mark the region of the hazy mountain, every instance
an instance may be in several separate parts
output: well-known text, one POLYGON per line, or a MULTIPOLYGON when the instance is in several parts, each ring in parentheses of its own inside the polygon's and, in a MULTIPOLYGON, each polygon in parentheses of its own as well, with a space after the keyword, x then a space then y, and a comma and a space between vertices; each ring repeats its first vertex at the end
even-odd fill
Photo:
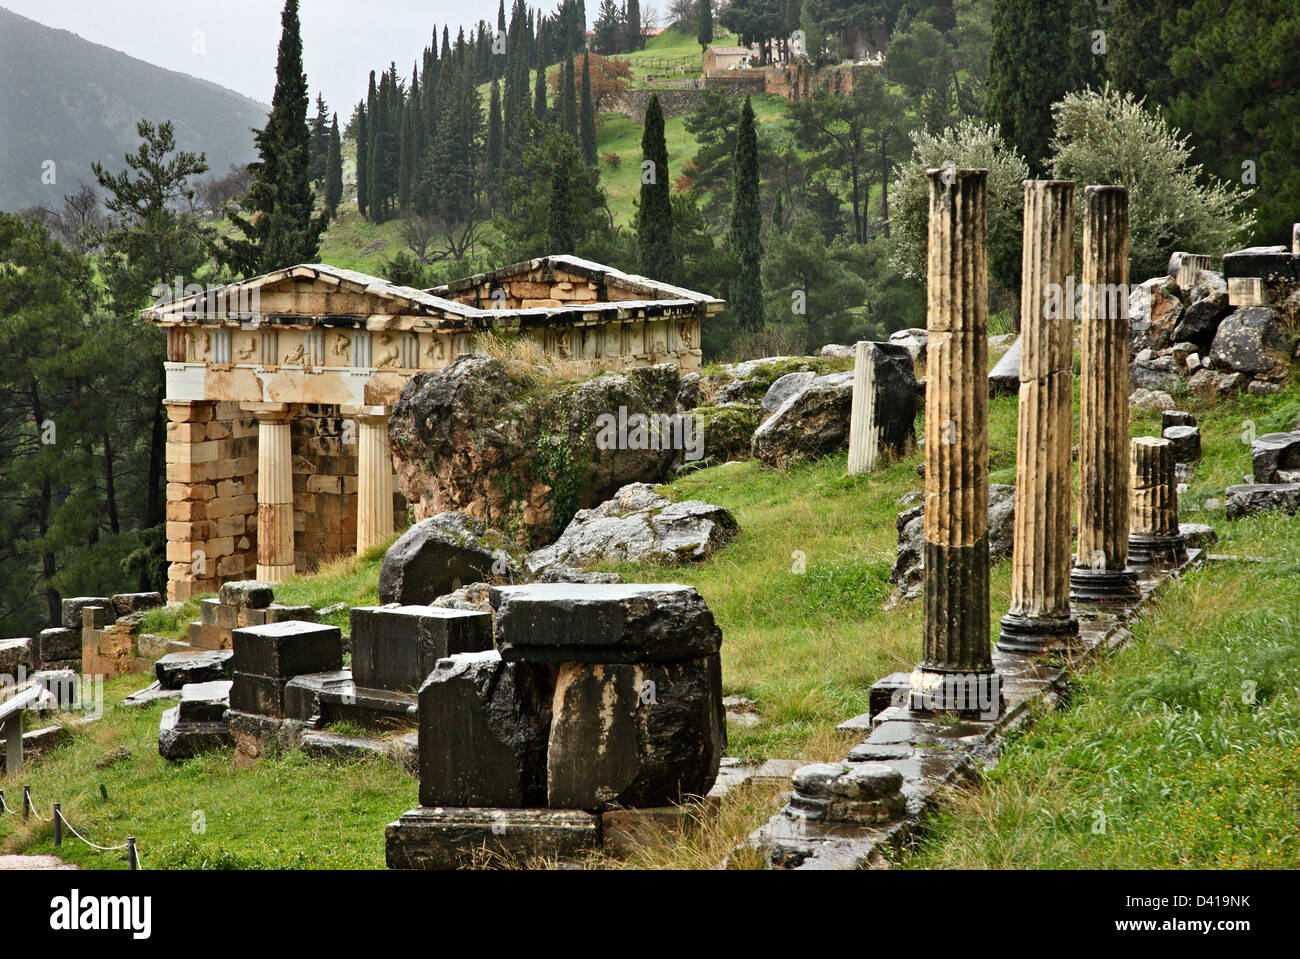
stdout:
POLYGON ((160 68, 63 30, 52 29, 0 7, 0 210, 14 210, 41 203, 58 208, 65 194, 75 193, 79 180, 94 184, 89 162, 99 159, 115 170, 124 166, 123 157, 140 143, 135 128, 139 118, 173 121, 179 149, 206 152, 211 174, 224 174, 231 163, 247 163, 255 157, 251 128, 264 126, 269 107, 214 83, 160 68), (50 168, 47 161, 53 161, 54 184, 42 183, 42 173, 50 168))

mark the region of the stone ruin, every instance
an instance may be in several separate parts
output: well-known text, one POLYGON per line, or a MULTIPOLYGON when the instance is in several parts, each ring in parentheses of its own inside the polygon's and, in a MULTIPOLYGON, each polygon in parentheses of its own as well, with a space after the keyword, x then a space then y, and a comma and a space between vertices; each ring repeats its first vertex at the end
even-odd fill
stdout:
POLYGON ((721 633, 696 589, 675 584, 625 585, 536 584, 492 588, 496 647, 441 658, 419 691, 419 805, 387 826, 387 863, 392 868, 456 868, 472 865, 486 854, 522 860, 536 856, 568 858, 600 845, 606 820, 644 809, 652 817, 693 797, 703 797, 714 786, 727 737, 719 655, 721 633))

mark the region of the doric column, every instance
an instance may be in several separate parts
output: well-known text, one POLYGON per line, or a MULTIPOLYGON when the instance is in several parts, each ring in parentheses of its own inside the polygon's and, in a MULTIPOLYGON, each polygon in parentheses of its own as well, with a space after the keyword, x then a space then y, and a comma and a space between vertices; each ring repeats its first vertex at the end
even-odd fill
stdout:
POLYGON ((1175 461, 1172 441, 1154 437, 1138 437, 1131 440, 1130 511, 1129 552, 1131 565, 1161 569, 1175 568, 1187 559, 1185 541, 1179 530, 1175 461))
POLYGON ((290 423, 292 412, 288 403, 251 403, 242 405, 245 410, 254 414, 258 422, 258 470, 257 579, 269 583, 280 583, 295 573, 291 440, 290 423))
POLYGON ((1071 578, 1071 599, 1096 604, 1123 604, 1139 598, 1136 573, 1128 567, 1129 466, 1127 461, 1129 421, 1128 398, 1128 193, 1124 186, 1088 186, 1085 190, 1086 208, 1083 229, 1081 316, 1080 492, 1078 550, 1071 578))
POLYGON ((987 170, 930 170, 927 314, 927 360, 924 534, 924 619, 923 660, 913 675, 909 703, 915 711, 954 711, 995 715, 1000 705, 997 674, 993 671, 989 638, 987 301, 986 212, 987 170))
POLYGON ((1041 180, 1024 182, 1020 356, 1015 526, 1013 545, 1013 578, 1009 613, 1001 621, 1000 649, 1037 654, 1078 634, 1078 622, 1069 609, 1071 534, 1071 476, 1073 320, 1065 303, 1067 285, 1074 266, 1074 182, 1041 180))
POLYGON ((388 408, 383 406, 343 406, 340 411, 346 416, 354 416, 357 425, 358 462, 357 523, 357 553, 362 553, 372 546, 385 540, 393 531, 393 495, 391 454, 388 445, 388 408))

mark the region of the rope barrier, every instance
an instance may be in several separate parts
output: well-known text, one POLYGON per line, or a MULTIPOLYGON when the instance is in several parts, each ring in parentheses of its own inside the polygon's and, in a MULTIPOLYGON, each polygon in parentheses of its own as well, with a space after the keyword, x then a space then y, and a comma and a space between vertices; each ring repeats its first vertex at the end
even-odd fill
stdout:
POLYGON ((92 842, 80 834, 67 820, 60 811, 60 818, 62 822, 74 836, 89 846, 101 851, 114 851, 128 848, 128 843, 124 843, 114 846, 102 846, 92 842))
MULTIPOLYGON (((60 826, 66 827, 75 837, 88 846, 98 851, 107 852, 126 850, 130 870, 142 869, 142 861, 134 836, 129 836, 126 842, 117 845, 105 846, 92 842, 78 832, 63 814, 59 803, 53 803, 53 815, 49 818, 40 815, 30 797, 30 787, 24 786, 24 805, 42 821, 55 823, 55 846, 62 845, 60 826)), ((16 813, 5 801, 3 790, 0 790, 0 811, 6 812, 12 815, 16 813)))

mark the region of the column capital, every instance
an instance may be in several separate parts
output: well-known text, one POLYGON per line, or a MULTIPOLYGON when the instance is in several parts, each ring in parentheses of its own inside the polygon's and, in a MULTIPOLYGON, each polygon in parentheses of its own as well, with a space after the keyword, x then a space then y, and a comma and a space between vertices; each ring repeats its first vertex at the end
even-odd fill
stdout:
POLYGON ((261 422, 285 422, 292 418, 295 411, 293 405, 288 403, 244 402, 239 404, 241 411, 252 414, 261 422))
POLYGON ((387 420, 391 413, 391 408, 383 405, 342 404, 339 408, 341 416, 372 421, 387 420))

